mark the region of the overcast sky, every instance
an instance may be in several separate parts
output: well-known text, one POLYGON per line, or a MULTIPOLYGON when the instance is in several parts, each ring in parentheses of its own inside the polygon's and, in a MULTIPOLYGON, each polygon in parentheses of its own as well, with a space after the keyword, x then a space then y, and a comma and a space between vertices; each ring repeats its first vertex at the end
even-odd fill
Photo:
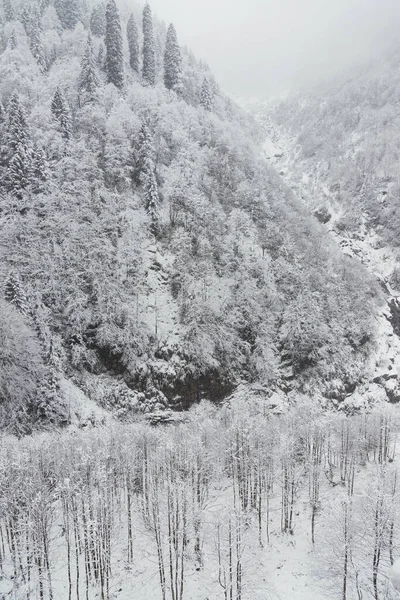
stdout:
POLYGON ((175 24, 181 43, 189 46, 199 58, 203 58, 208 62, 221 86, 228 92, 235 96, 262 97, 316 83, 321 79, 379 53, 398 36, 400 44, 400 0, 149 0, 154 12, 162 19, 175 24))

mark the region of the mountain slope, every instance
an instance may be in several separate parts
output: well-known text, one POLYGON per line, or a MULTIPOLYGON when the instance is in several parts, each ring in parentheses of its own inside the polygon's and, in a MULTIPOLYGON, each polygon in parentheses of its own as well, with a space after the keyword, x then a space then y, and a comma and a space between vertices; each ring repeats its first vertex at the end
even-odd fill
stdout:
MULTIPOLYGON (((183 408, 205 396, 213 401, 226 397, 240 381, 263 386, 267 395, 278 389, 320 394, 340 400, 364 377, 367 361, 375 343, 373 315, 383 299, 376 283, 357 262, 344 256, 263 157, 256 124, 219 91, 207 69, 184 50, 182 86, 178 93, 164 89, 161 58, 166 29, 155 23, 156 86, 147 86, 131 68, 124 41, 125 84, 121 91, 107 81, 103 59, 103 37, 92 36, 98 81, 95 98, 86 103, 79 92, 82 57, 87 47, 88 14, 82 4, 81 20, 73 30, 62 28, 51 3, 41 15, 39 31, 47 66, 43 71, 33 55, 21 21, 7 22, 2 31, 5 46, 0 57, 0 89, 3 106, 0 218, 0 277, 6 286, 11 273, 19 283, 10 298, 26 295, 28 308, 23 318, 40 343, 46 391, 30 390, 23 399, 30 421, 68 422, 68 411, 60 382, 69 378, 94 401, 124 417, 141 410, 170 405, 183 408), (25 140, 24 152, 32 152, 39 166, 21 180, 28 159, 21 159, 14 139, 17 134, 25 140), (144 178, 143 161, 151 158, 151 180, 144 178), (208 86, 210 105, 203 107, 204 85, 208 86)), ((1 395, 5 407, 13 399, 4 391, 1 395)), ((129 15, 121 11, 123 32, 129 15)))
POLYGON ((377 395, 381 394, 383 387, 390 400, 399 400, 400 345, 398 335, 398 229, 397 225, 399 156, 397 149, 399 70, 400 54, 393 52, 341 84, 332 84, 331 89, 325 89, 293 98, 274 106, 265 104, 252 107, 266 134, 264 150, 268 159, 307 207, 324 226, 345 254, 359 260, 378 280, 387 299, 387 306, 375 314, 378 325, 378 344, 370 363, 369 378, 377 395))

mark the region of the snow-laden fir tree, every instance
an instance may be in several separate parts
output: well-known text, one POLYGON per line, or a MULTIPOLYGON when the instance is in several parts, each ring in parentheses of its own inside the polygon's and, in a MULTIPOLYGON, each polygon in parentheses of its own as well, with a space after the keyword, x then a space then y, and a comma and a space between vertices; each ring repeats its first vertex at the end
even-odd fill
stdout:
POLYGON ((178 41, 176 32, 173 24, 170 24, 167 31, 167 36, 164 57, 164 83, 167 89, 179 92, 181 88, 182 72, 182 60, 180 47, 178 41))
POLYGON ((113 83, 118 89, 122 89, 124 85, 123 45, 122 38, 122 34, 119 13, 115 1, 116 0, 109 0, 106 10, 106 33, 105 37, 106 55, 106 65, 107 79, 109 83, 113 83))
POLYGON ((32 18, 30 25, 29 38, 29 44, 31 51, 37 62, 42 72, 45 72, 47 67, 47 62, 45 53, 41 39, 39 23, 39 19, 32 18))
POLYGON ((11 97, 9 102, 7 111, 8 115, 8 119, 6 135, 6 141, 8 149, 12 156, 19 144, 26 146, 28 145, 29 136, 28 127, 24 111, 19 100, 18 94, 15 92, 11 97))
POLYGON ((101 2, 101 3, 95 6, 92 11, 90 18, 90 27, 92 34, 98 37, 104 36, 106 32, 106 6, 105 2, 101 2))
POLYGON ((157 180, 156 180, 154 164, 150 157, 148 157, 145 162, 144 167, 144 172, 142 173, 142 177, 145 206, 150 217, 151 225, 150 224, 151 231, 154 235, 158 235, 160 228, 159 203, 159 198, 157 180))
POLYGON ((64 29, 74 29, 77 24, 81 18, 81 7, 80 0, 55 0, 55 6, 57 14, 64 29))
POLYGON ((103 44, 100 44, 97 59, 97 63, 100 69, 103 70, 105 65, 105 48, 103 44))
POLYGON ((4 14, 6 21, 12 21, 14 18, 14 9, 11 0, 3 0, 3 6, 4 14))
POLYGON ((32 16, 31 7, 27 5, 25 5, 22 10, 20 17, 20 19, 24 27, 26 34, 29 35, 30 33, 31 26, 32 20, 32 16))
POLYGON ((10 160, 6 180, 7 189, 18 198, 21 199, 24 191, 29 185, 31 180, 32 160, 32 156, 31 149, 26 144, 19 143, 16 148, 10 160))
POLYGON ((58 120, 62 136, 67 140, 69 140, 71 136, 71 120, 69 108, 65 99, 60 89, 57 88, 51 104, 51 110, 54 117, 58 120))
POLYGON ((19 277, 17 273, 10 272, 5 284, 4 291, 4 296, 5 300, 14 306, 19 312, 25 316, 29 315, 29 307, 26 295, 22 285, 19 277))
POLYGON ((152 12, 149 4, 147 2, 143 11, 143 55, 142 76, 145 83, 152 86, 155 84, 155 49, 153 27, 152 12))
POLYGON ((98 98, 98 91, 100 83, 93 48, 91 36, 89 34, 85 50, 81 63, 81 70, 78 83, 78 87, 83 103, 94 103, 98 98))
POLYGON ((50 0, 39 0, 39 12, 42 17, 45 11, 48 7, 50 3, 50 0))
POLYGON ((16 49, 18 44, 17 38, 15 30, 12 30, 8 40, 7 47, 11 49, 12 50, 16 49))
POLYGON ((127 24, 127 37, 129 49, 130 63, 131 68, 137 73, 139 73, 139 38, 138 29, 135 17, 131 14, 127 24))
POLYGON ((138 185, 143 184, 147 171, 149 160, 154 164, 154 157, 155 153, 153 139, 149 126, 147 122, 143 122, 139 135, 138 151, 137 156, 134 174, 134 179, 138 185))
POLYGON ((43 150, 37 147, 33 147, 31 155, 31 173, 30 182, 32 186, 32 191, 35 193, 42 193, 45 189, 44 183, 49 179, 50 173, 48 164, 45 153, 43 150))
POLYGON ((203 81, 200 98, 200 104, 204 109, 208 111, 212 111, 213 105, 213 91, 209 80, 206 76, 203 81))

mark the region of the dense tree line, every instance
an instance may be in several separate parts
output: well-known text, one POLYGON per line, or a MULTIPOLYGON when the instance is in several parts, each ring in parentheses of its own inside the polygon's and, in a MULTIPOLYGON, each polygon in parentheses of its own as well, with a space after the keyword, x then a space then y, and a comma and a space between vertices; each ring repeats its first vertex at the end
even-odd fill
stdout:
POLYGON ((0 470, 0 574, 16 597, 45 600, 49 598, 111 598, 114 586, 140 591, 141 597, 180 600, 196 592, 191 583, 195 576, 200 592, 237 600, 256 595, 258 589, 274 598, 274 590, 260 558, 273 559, 278 541, 295 544, 302 538, 302 546, 313 551, 302 558, 309 589, 339 600, 349 600, 366 596, 379 600, 394 598, 387 579, 399 547, 398 522, 398 466, 395 451, 398 422, 393 411, 376 410, 365 416, 322 415, 316 406, 305 404, 280 416, 266 412, 264 404, 235 402, 221 411, 202 406, 191 412, 186 423, 159 430, 145 424, 27 438, 21 441, 6 436, 1 439, 0 470), (145 560, 149 551, 155 560, 145 560))

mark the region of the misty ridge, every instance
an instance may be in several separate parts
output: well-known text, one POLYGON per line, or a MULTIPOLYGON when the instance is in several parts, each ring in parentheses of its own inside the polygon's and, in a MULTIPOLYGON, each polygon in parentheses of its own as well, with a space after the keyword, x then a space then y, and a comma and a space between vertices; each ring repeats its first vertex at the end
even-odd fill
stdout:
POLYGON ((395 600, 400 598, 399 452, 400 352, 400 85, 399 3, 389 0, 248 2, 190 3, 174 0, 141 4, 131 0, 1 0, 0 19, 0 600, 395 600))

